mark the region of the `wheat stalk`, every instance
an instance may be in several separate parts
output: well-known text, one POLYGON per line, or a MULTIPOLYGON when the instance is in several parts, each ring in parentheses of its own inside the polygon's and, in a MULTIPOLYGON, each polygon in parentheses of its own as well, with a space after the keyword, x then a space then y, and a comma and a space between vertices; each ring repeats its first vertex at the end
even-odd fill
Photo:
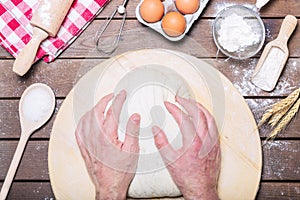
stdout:
POLYGON ((286 104, 286 106, 280 110, 275 113, 271 118, 268 123, 270 125, 271 125, 272 128, 277 125, 277 124, 282 118, 289 110, 294 104, 297 99, 290 99, 290 102, 286 104))
POLYGON ((284 99, 276 103, 272 106, 272 108, 274 112, 274 113, 279 111, 286 107, 293 105, 297 100, 299 98, 300 92, 300 88, 298 88, 287 97, 284 99))
POLYGON ((292 104, 291 105, 286 107, 272 115, 272 116, 268 122, 268 125, 271 125, 272 128, 277 125, 277 124, 288 111, 291 108, 292 104))
POLYGON ((267 140, 274 139, 277 135, 278 133, 282 131, 282 129, 286 127, 296 114, 298 112, 300 105, 300 97, 297 101, 291 108, 283 118, 278 125, 270 134, 267 139, 267 140))
POLYGON ((263 114, 262 118, 259 123, 258 126, 259 127, 269 119, 273 114, 273 110, 272 109, 268 109, 266 112, 266 113, 263 114))
MULTIPOLYGON (((286 98, 276 103, 269 109, 266 112, 263 116, 258 125, 259 126, 260 126, 264 123, 273 115, 278 112, 281 114, 276 117, 276 121, 278 117, 281 117, 277 120, 280 120, 289 109, 295 103, 299 97, 300 93, 300 87, 293 92, 286 98), (286 111, 285 112, 285 113, 282 112, 286 111)), ((276 125, 278 121, 274 124, 276 125)), ((270 121, 269 124, 271 124, 270 121)), ((273 116, 271 119, 272 120, 273 116)))

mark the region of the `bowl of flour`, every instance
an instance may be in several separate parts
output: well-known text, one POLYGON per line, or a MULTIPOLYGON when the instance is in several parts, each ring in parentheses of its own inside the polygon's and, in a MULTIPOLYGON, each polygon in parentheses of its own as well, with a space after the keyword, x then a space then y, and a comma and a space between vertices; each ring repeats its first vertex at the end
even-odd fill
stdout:
POLYGON ((214 41, 219 50, 224 54, 229 57, 237 59, 244 59, 249 58, 253 56, 259 52, 262 47, 264 43, 265 37, 265 28, 263 23, 261 19, 258 14, 251 9, 244 6, 238 5, 234 5, 226 8, 219 12, 213 24, 213 35, 214 41))

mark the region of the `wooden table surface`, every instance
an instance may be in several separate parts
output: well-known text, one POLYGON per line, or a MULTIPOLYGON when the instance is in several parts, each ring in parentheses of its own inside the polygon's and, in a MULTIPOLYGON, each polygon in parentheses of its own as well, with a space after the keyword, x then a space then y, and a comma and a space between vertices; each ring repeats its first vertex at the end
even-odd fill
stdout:
MULTIPOLYGON (((242 94, 249 105, 257 121, 259 120, 268 105, 272 104, 285 97, 300 86, 300 27, 296 29, 289 43, 290 56, 276 89, 270 93, 264 92, 252 85, 249 80, 258 60, 260 53, 253 58, 242 61, 228 60, 220 53, 216 55, 217 49, 213 41, 211 26, 217 13, 226 6, 237 4, 254 4, 255 0, 211 0, 202 15, 194 24, 187 36, 181 42, 170 42, 152 30, 139 23, 135 16, 135 9, 140 0, 129 0, 127 7, 127 17, 121 42, 116 52, 109 56, 98 52, 95 48, 94 36, 98 28, 110 14, 116 6, 120 4, 122 0, 113 0, 72 45, 57 58, 53 63, 47 64, 41 61, 35 64, 31 70, 23 77, 19 77, 11 71, 14 58, 2 48, 0 48, 0 151, 0 187, 5 177, 20 136, 20 129, 18 111, 18 105, 20 97, 25 88, 36 82, 46 83, 54 90, 57 102, 55 113, 49 122, 34 134, 29 141, 8 197, 8 199, 55 199, 49 180, 47 156, 48 144, 54 119, 65 97, 79 79, 90 69, 98 63, 112 56, 131 50, 150 48, 163 48, 180 51, 194 56, 212 61, 217 69, 227 77, 242 94)), ((300 199, 300 119, 298 115, 293 121, 275 140, 263 146, 263 167, 260 188, 256 199, 300 199)), ((288 13, 297 17, 299 27, 300 9, 300 0, 273 0, 261 10, 260 14, 265 24, 267 42, 277 37, 283 19, 288 13)), ((265 126, 260 129, 261 140, 264 141, 271 129, 265 126)), ((112 32, 117 29, 121 22, 121 16, 117 16, 112 22, 112 32)))

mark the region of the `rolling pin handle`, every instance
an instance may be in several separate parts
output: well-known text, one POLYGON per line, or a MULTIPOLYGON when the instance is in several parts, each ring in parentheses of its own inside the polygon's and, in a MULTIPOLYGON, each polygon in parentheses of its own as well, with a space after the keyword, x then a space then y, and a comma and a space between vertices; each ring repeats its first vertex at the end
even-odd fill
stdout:
POLYGON ((23 76, 30 68, 34 61, 36 54, 41 42, 47 38, 48 37, 48 33, 41 29, 37 27, 33 27, 33 35, 31 39, 27 44, 21 51, 17 57, 13 65, 13 71, 20 76, 23 76))

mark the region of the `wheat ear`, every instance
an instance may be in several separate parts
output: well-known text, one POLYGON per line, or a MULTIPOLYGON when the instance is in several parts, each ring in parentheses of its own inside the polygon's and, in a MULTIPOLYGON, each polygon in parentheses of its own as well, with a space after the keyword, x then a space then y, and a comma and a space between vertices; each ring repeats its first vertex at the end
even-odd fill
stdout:
POLYGON ((288 106, 279 111, 272 115, 272 116, 268 122, 268 126, 269 124, 272 128, 277 125, 277 124, 289 110, 292 106, 294 104, 292 104, 288 106))
POLYGON ((268 140, 270 139, 274 139, 281 130, 286 127, 296 114, 298 112, 300 105, 300 97, 297 101, 291 108, 279 123, 277 127, 271 132, 267 139, 268 140))
POLYGON ((296 102, 299 97, 300 93, 300 88, 297 89, 290 94, 289 96, 282 100, 276 103, 272 106, 272 108, 274 112, 274 113, 279 111, 283 109, 283 108, 290 107, 296 102))
POLYGON ((273 114, 273 110, 272 109, 268 109, 266 112, 266 113, 263 114, 262 118, 259 123, 258 126, 259 127, 270 118, 273 114))
MULTIPOLYGON (((299 97, 300 93, 300 88, 298 88, 287 97, 284 99, 276 103, 269 109, 266 112, 263 116, 258 125, 259 126, 260 126, 265 122, 273 115, 278 112, 282 112, 282 116, 278 119, 279 121, 284 114, 282 110, 284 110, 287 112, 292 105, 296 102, 299 97), (287 108, 288 106, 288 110, 287 108)), ((277 122, 274 124, 277 124, 278 120, 277 122)), ((277 117, 279 117, 278 115, 277 117)), ((271 124, 270 122, 269 124, 271 124)))

